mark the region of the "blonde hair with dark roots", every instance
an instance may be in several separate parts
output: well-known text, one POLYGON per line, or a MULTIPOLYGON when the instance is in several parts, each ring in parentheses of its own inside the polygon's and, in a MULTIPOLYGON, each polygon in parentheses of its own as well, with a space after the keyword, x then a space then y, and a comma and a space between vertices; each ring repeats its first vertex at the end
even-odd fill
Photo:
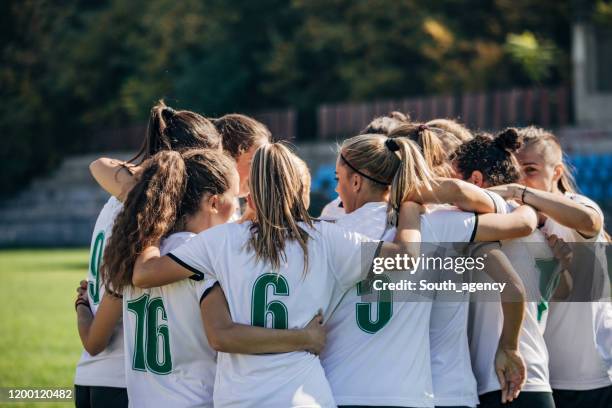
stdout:
POLYGON ((312 227, 313 223, 304 202, 304 196, 307 188, 304 184, 304 163, 282 143, 272 143, 261 146, 253 156, 250 178, 250 192, 256 215, 256 219, 251 226, 251 236, 248 243, 249 249, 253 250, 258 261, 268 262, 272 268, 278 271, 282 263, 287 262, 285 250, 288 241, 296 241, 303 251, 304 273, 308 267, 308 250, 307 243, 310 235, 297 223, 302 222, 312 227))
POLYGON ((201 200, 206 194, 224 194, 230 187, 231 174, 235 171, 235 162, 227 155, 218 150, 187 150, 181 154, 174 151, 161 151, 145 162, 143 171, 137 183, 129 193, 122 210, 116 218, 108 244, 103 256, 102 279, 105 285, 115 291, 121 291, 123 287, 132 285, 132 271, 137 257, 144 248, 157 243, 164 237, 173 232, 184 230, 187 217, 199 212, 201 200))
POLYGON ((430 189, 435 182, 432 174, 416 143, 404 137, 388 137, 381 134, 365 134, 346 139, 340 147, 340 154, 350 165, 349 170, 351 166, 380 182, 364 178, 365 182, 373 188, 383 192, 390 188, 390 193, 388 213, 388 224, 397 226, 397 219, 401 203, 411 198, 416 193, 417 189, 424 187, 430 189), (392 151, 387 145, 389 138, 397 145, 397 151, 392 151))
POLYGON ((523 145, 523 149, 531 147, 535 145, 545 145, 546 148, 553 149, 561 158, 561 164, 563 167, 563 173, 557 184, 558 189, 562 192, 576 193, 578 189, 577 190, 575 179, 571 168, 568 164, 559 141, 553 133, 544 129, 533 126, 526 127, 517 129, 518 133, 522 140, 523 145))

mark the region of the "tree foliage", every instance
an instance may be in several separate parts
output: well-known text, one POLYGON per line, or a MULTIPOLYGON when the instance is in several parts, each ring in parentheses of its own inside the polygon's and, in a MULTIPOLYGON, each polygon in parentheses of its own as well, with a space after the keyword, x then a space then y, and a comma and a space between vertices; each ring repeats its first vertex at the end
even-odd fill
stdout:
MULTIPOLYGON (((570 39, 570 10, 568 1, 546 0, 255 0, 183 0, 179 2, 172 0, 5 0, 0 7, 1 59, 0 86, 3 102, 0 108, 0 127, 6 146, 0 154, 2 173, 0 184, 3 193, 14 191, 34 174, 50 169, 64 154, 87 150, 93 133, 102 129, 122 127, 143 121, 151 104, 162 96, 178 107, 186 107, 212 116, 231 111, 247 111, 288 106, 307 112, 324 102, 461 91, 567 81, 570 76, 568 59, 570 39), (542 63, 542 54, 529 48, 529 44, 552 50, 542 63)), ((606 2, 598 1, 603 14, 610 13, 606 2)))

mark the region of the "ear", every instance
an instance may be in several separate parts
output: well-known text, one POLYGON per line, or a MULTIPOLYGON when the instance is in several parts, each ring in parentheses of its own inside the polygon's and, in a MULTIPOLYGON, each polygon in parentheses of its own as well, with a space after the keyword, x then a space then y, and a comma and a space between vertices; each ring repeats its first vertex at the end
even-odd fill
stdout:
POLYGON ((363 181, 363 177, 362 177, 356 173, 351 174, 351 185, 353 192, 359 192, 361 189, 363 181))
POLYGON ((208 207, 210 212, 215 214, 219 212, 220 199, 218 195, 214 194, 208 197, 206 201, 208 207))
POLYGON ((477 171, 473 171, 470 177, 469 181, 479 187, 483 187, 484 182, 484 178, 483 174, 479 171, 475 170, 477 171))
POLYGON ((250 193, 246 196, 246 198, 247 204, 250 209, 254 211, 255 211, 255 205, 254 205, 252 197, 250 193))
POLYGON ((553 180, 555 183, 562 177, 564 172, 564 168, 563 164, 559 163, 560 164, 555 165, 553 172, 553 180))

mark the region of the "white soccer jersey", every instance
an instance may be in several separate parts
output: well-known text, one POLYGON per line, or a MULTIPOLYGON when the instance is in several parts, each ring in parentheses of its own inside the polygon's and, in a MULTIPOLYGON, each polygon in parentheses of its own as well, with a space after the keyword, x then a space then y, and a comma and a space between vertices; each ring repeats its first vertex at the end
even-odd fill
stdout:
MULTIPOLYGON (((125 343, 125 368, 130 407, 162 408, 173 407, 211 407, 216 366, 216 353, 208 344, 201 318, 200 299, 211 285, 211 281, 188 279, 157 288, 145 289, 127 287, 124 291, 123 307, 125 343)), ((171 235, 162 242, 161 253, 165 254, 191 239, 196 234, 181 232, 171 235)))
MULTIPOLYGON (((105 350, 95 356, 91 356, 84 350, 77 365, 74 384, 84 386, 100 386, 126 388, 123 364, 123 324, 119 322, 113 333, 108 345, 105 350)), ((104 250, 112 231, 115 219, 123 207, 121 202, 112 196, 104 206, 99 214, 95 224, 90 247, 90 255, 87 279, 88 283, 88 293, 91 309, 94 317, 104 294, 104 286, 101 282, 100 266, 102 262, 104 250)))
MULTIPOLYGON (((525 314, 519 337, 519 349, 526 364, 527 376, 523 391, 530 392, 550 392, 548 365, 548 355, 540 323, 546 303, 540 288, 544 273, 549 277, 556 268, 557 263, 541 232, 537 231, 530 237, 506 241, 502 241, 502 249, 521 278, 525 287, 527 299, 539 299, 544 301, 528 301, 525 305, 525 314)), ((503 314, 501 302, 477 302, 479 294, 475 292, 470 310, 470 344, 472 364, 477 381, 479 395, 502 389, 495 373, 494 360, 503 325, 503 314)), ((515 208, 496 194, 491 193, 496 203, 496 212, 501 213, 509 213, 515 208)), ((493 281, 484 271, 476 275, 480 280, 493 281)))
MULTIPOLYGON (((553 389, 570 390, 589 390, 608 386, 612 384, 612 348, 612 312, 609 301, 600 302, 551 302, 546 329, 544 334, 550 357, 550 382, 553 389)), ((606 242, 603 229, 598 235, 590 239, 586 239, 579 233, 549 218, 542 229, 549 235, 555 234, 567 242, 585 243, 606 242)), ((592 208, 604 216, 597 204, 582 195, 566 193, 566 196, 578 203, 592 208)), ((603 289, 608 296, 610 292, 609 279, 603 279, 603 289)), ((598 254, 600 259, 604 259, 605 255, 598 254)), ((606 250, 603 245, 597 250, 606 250)))
MULTIPOLYGON (((430 407, 434 405, 429 342, 429 324, 432 302, 425 298, 415 301, 393 301, 393 292, 380 292, 378 303, 363 302, 361 295, 365 293, 363 284, 357 284, 348 291, 326 324, 327 332, 327 343, 320 357, 337 403, 341 405, 369 405, 430 407)), ((464 240, 472 234, 476 218, 470 213, 443 210, 425 214, 421 218, 422 239, 426 242, 451 242, 457 240, 464 240)), ((392 239, 396 233, 394 227, 385 233, 387 203, 382 202, 368 203, 337 221, 339 226, 376 238, 392 239)))
MULTIPOLYGON (((251 223, 220 225, 204 232, 171 253, 173 259, 218 281, 226 296, 233 322, 280 329, 305 327, 320 308, 326 319, 347 290, 367 275, 377 244, 360 245, 369 240, 359 234, 348 232, 330 223, 319 221, 311 228, 300 224, 310 235, 308 242, 308 268, 304 271, 302 250, 296 242, 286 242, 286 261, 277 272, 267 264, 256 260, 253 252, 248 247, 251 223)), ((335 407, 331 391, 318 357, 303 351, 289 353, 261 355, 254 355, 219 353, 214 399, 214 407, 335 407)))
MULTIPOLYGON (((457 295, 453 294, 452 298, 445 299, 445 294, 436 294, 432 306, 429 331, 431 356, 431 366, 434 394, 434 402, 436 406, 476 406, 478 399, 476 389, 476 381, 473 374, 470 360, 467 330, 467 325, 469 302, 469 294, 464 293, 461 300, 457 301, 457 295)), ((422 228, 422 242, 469 242, 473 240, 477 225, 477 218, 474 214, 460 212, 455 207, 435 205, 429 207, 433 210, 429 228, 422 228), (451 221, 455 214, 463 214, 464 222, 451 221)))
POLYGON ((337 198, 328 203, 322 210, 320 217, 321 219, 329 221, 333 221, 338 219, 346 214, 339 196, 337 198))

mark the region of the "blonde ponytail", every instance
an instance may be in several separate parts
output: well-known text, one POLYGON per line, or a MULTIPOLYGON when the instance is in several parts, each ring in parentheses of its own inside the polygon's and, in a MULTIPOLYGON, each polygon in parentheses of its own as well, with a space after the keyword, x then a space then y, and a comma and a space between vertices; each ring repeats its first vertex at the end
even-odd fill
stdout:
POLYGON ((304 200, 307 188, 303 174, 304 170, 297 157, 287 147, 280 143, 272 143, 261 146, 256 152, 252 161, 250 179, 250 192, 252 201, 255 208, 256 218, 251 227, 251 236, 249 242, 249 248, 255 252, 256 260, 268 262, 272 268, 278 271, 282 263, 287 262, 285 250, 288 241, 296 241, 303 251, 304 273, 308 267, 308 251, 307 242, 310 235, 297 223, 302 222, 312 227, 312 220, 308 214, 304 200))
POLYGON ((432 127, 425 124, 411 123, 404 123, 393 130, 388 137, 405 137, 415 142, 420 147, 422 155, 432 173, 439 177, 452 177, 452 169, 448 161, 449 154, 452 153, 444 149, 444 146, 437 133, 446 131, 432 127))
POLYGON ((388 144, 397 146, 400 157, 399 166, 393 178, 390 190, 388 213, 388 225, 397 226, 399 210, 401 203, 408 200, 413 197, 416 191, 421 188, 432 189, 432 185, 435 183, 433 175, 424 157, 421 155, 419 147, 412 141, 402 137, 390 138, 388 144))
POLYGON ((401 203, 414 195, 419 187, 431 188, 434 183, 434 177, 420 151, 419 147, 412 141, 403 137, 396 137, 392 138, 379 134, 367 134, 356 136, 345 140, 340 149, 340 157, 345 165, 352 171, 360 174, 372 189, 385 192, 391 187, 389 203, 389 216, 388 220, 391 225, 395 225, 397 220, 397 212, 401 203))

